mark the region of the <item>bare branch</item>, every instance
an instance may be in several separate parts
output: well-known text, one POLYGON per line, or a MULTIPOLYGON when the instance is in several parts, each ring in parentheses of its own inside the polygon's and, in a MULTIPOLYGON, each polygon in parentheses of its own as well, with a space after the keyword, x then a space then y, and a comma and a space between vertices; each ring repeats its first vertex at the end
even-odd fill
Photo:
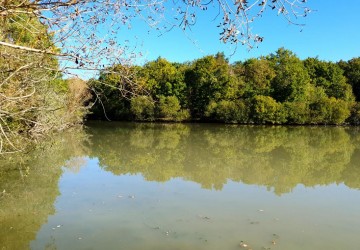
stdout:
POLYGON ((44 54, 46 54, 58 56, 69 56, 69 54, 58 53, 50 50, 44 50, 36 49, 28 47, 17 45, 1 41, 0 40, 0 45, 5 46, 16 49, 21 50, 37 53, 44 54))

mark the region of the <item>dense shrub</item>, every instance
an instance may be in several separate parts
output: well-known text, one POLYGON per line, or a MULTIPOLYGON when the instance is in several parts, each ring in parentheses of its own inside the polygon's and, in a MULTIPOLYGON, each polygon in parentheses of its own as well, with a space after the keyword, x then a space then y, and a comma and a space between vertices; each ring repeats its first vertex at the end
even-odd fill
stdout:
POLYGON ((287 115, 287 120, 289 124, 305 124, 308 122, 309 118, 309 106, 307 102, 302 101, 299 101, 295 102, 287 102, 283 103, 285 111, 287 115))
POLYGON ((223 100, 217 103, 215 102, 211 102, 208 106, 206 113, 206 115, 210 118, 214 119, 217 121, 219 121, 227 123, 247 123, 248 121, 249 113, 249 109, 247 104, 242 100, 231 101, 227 100, 223 100))
POLYGON ((189 110, 185 109, 181 109, 181 107, 180 102, 176 96, 170 96, 164 97, 166 96, 160 96, 160 98, 158 104, 157 103, 158 114, 157 118, 160 118, 160 120, 169 121, 182 121, 189 120, 190 116, 190 114, 189 110))
POLYGON ((131 108, 130 108, 135 120, 142 121, 153 121, 155 117, 154 116, 154 110, 155 106, 154 102, 151 97, 147 96, 136 96, 131 99, 131 108))
POLYGON ((159 105, 159 114, 160 118, 163 118, 174 119, 181 108, 180 103, 176 96, 170 96, 166 97, 164 96, 160 96, 159 102, 158 107, 159 105))
POLYGON ((286 113, 284 108, 282 104, 275 101, 272 97, 268 96, 264 96, 258 95, 260 96, 256 96, 253 98, 252 107, 252 112, 253 118, 256 123, 265 124, 269 123, 272 124, 278 124, 285 123, 286 121, 286 113))
POLYGON ((351 114, 347 121, 351 124, 356 125, 360 125, 360 103, 356 103, 352 108, 351 110, 351 114))

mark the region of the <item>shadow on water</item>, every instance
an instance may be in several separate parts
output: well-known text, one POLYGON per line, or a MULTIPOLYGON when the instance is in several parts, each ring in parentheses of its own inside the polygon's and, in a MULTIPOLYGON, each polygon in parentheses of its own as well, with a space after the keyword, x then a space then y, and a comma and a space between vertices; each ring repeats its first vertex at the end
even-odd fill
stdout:
POLYGON ((357 128, 331 127, 286 127, 276 126, 272 127, 264 126, 228 126, 213 124, 123 124, 114 123, 108 126, 103 123, 95 123, 90 125, 89 134, 91 134, 91 157, 97 157, 102 168, 116 175, 129 174, 142 174, 146 180, 163 182, 175 177, 179 177, 199 183, 204 188, 221 190, 228 180, 264 186, 279 195, 290 192, 298 183, 309 187, 334 183, 344 183, 351 188, 360 188, 360 135, 357 128))

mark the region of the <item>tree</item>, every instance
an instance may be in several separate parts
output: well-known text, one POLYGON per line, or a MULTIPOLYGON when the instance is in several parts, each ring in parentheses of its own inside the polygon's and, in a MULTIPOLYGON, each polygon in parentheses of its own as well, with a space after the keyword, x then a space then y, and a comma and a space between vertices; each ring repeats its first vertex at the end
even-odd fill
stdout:
POLYGON ((310 78, 301 60, 292 52, 283 48, 279 48, 276 53, 270 55, 269 59, 273 65, 276 75, 271 82, 272 92, 271 96, 278 102, 293 101, 302 101, 306 99, 305 94, 310 83, 310 78))
POLYGON ((274 77, 276 76, 275 71, 270 62, 264 58, 257 59, 250 59, 244 62, 244 73, 243 71, 245 86, 245 97, 252 97, 256 95, 271 95, 271 83, 274 77))
POLYGON ((315 58, 308 58, 303 62, 310 76, 312 84, 318 87, 322 87, 325 91, 328 97, 333 97, 347 101, 353 101, 354 99, 351 86, 347 82, 346 78, 343 71, 338 64, 331 62, 320 61, 319 59, 315 58))
MULTIPOLYGON (((27 139, 43 135, 55 130, 62 130, 82 121, 85 111, 83 106, 89 96, 87 88, 82 82, 62 79, 62 75, 58 70, 58 62, 54 55, 47 53, 37 53, 27 50, 19 50, 10 46, 0 46, 0 153, 20 151, 27 145, 27 139)), ((47 33, 47 29, 36 17, 20 12, 11 18, 5 18, 1 16, 0 41, 4 40, 20 46, 31 46, 35 51, 45 47, 53 51, 58 51, 52 42, 53 36, 47 33), (27 24, 31 29, 23 29, 27 24), (43 32, 48 36, 41 36, 43 32)), ((19 0, 11 3, 20 4, 19 0)))
POLYGON ((149 89, 144 79, 140 76, 141 66, 113 65, 112 67, 101 71, 98 79, 92 79, 88 81, 88 84, 93 93, 91 113, 90 117, 97 119, 117 120, 124 119, 128 119, 130 115, 130 101, 134 94, 139 95, 149 95, 149 89))
POLYGON ((195 61, 190 69, 185 74, 185 80, 187 88, 190 108, 193 117, 199 118, 203 118, 205 112, 210 101, 219 101, 223 99, 232 99, 236 98, 237 84, 237 80, 235 76, 232 72, 231 67, 228 62, 223 53, 219 53, 214 56, 206 56, 195 61))
POLYGON ((341 61, 337 64, 344 70, 344 74, 348 81, 348 82, 352 87, 353 93, 356 97, 356 101, 359 102, 360 100, 360 57, 358 57, 350 60, 346 62, 342 61, 341 61))
POLYGON ((186 85, 184 81, 184 75, 181 69, 177 67, 173 64, 162 58, 158 58, 157 60, 149 62, 145 64, 141 73, 142 76, 146 82, 147 88, 151 90, 150 93, 155 99, 159 100, 161 96, 175 96, 183 104, 187 102, 185 95, 186 89, 186 85))

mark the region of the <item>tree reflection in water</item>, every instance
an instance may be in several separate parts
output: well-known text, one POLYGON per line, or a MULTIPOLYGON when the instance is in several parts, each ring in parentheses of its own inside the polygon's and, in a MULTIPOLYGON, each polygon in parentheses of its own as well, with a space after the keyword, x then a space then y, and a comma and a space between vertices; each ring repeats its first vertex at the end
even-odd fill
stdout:
MULTIPOLYGON (((85 131, 70 131, 39 145, 32 151, 23 155, 0 160, 0 240, 2 249, 27 249, 41 227, 47 221, 49 216, 55 213, 54 203, 60 193, 58 183, 64 167, 74 172, 78 172, 82 166, 86 165, 88 157, 98 159, 101 168, 116 175, 133 174, 140 174, 148 181, 165 182, 177 177, 198 183, 205 189, 221 190, 229 180, 263 186, 278 195, 290 192, 300 183, 307 187, 343 183, 352 189, 360 189, 360 136, 357 128, 327 127, 238 126, 214 124, 165 124, 105 123, 91 123, 85 131)), ((47 248, 57 245, 50 242, 47 248)))
POLYGON ((66 166, 70 169, 76 171, 84 162, 79 161, 83 156, 88 154, 86 147, 86 134, 79 130, 72 130, 63 133, 39 144, 29 153, 18 155, 14 155, 5 159, 0 159, 0 202, 0 245, 1 249, 28 249, 30 241, 34 240, 38 231, 47 221, 48 216, 55 213, 54 203, 56 199, 60 194, 58 186, 58 182, 63 171, 61 167, 66 166))
POLYGON ((360 135, 356 132, 357 128, 330 127, 239 126, 211 124, 132 124, 124 123, 107 126, 103 123, 91 125, 89 132, 91 136, 91 157, 98 158, 101 166, 106 170, 118 175, 127 174, 141 174, 148 180, 163 182, 175 177, 179 177, 199 183, 204 188, 222 189, 227 180, 265 186, 279 195, 290 192, 296 185, 301 184, 309 187, 317 185, 327 185, 333 183, 344 183, 352 188, 360 188, 360 171, 356 159, 360 157, 360 135))

